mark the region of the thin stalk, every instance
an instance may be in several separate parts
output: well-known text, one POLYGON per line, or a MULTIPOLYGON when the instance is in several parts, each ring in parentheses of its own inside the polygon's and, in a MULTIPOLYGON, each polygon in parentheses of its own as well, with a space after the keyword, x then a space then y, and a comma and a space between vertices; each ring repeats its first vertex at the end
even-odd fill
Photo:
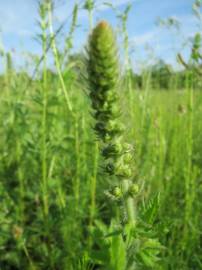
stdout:
POLYGON ((21 223, 23 226, 24 220, 24 193, 25 195, 24 185, 23 172, 20 164, 21 154, 21 145, 19 141, 17 141, 17 147, 16 152, 18 164, 18 168, 17 173, 19 182, 20 194, 20 200, 19 205, 20 215, 21 223))
POLYGON ((88 14, 89 26, 90 32, 93 28, 93 11, 91 8, 89 11, 88 9, 88 14))
POLYGON ((75 152, 76 166, 75 179, 74 184, 74 188, 76 203, 77 209, 79 205, 80 189, 80 177, 79 173, 80 167, 80 151, 79 134, 79 128, 78 117, 76 113, 75 118, 75 136, 74 134, 75 140, 75 152))
POLYGON ((125 61, 126 77, 126 83, 127 89, 129 92, 129 101, 131 117, 133 114, 133 96, 132 92, 133 92, 132 86, 131 69, 131 65, 129 53, 129 39, 127 29, 127 23, 128 13, 127 16, 124 20, 123 18, 122 27, 124 40, 124 44, 125 58, 124 56, 125 61))
POLYGON ((142 101, 139 102, 142 102, 142 113, 141 124, 141 128, 144 128, 145 121, 147 109, 148 106, 147 105, 148 98, 149 94, 150 84, 150 80, 151 76, 150 71, 147 75, 147 73, 143 74, 144 85, 143 90, 142 101))
POLYGON ((84 7, 87 11, 88 13, 89 29, 91 32, 93 28, 93 14, 94 4, 94 0, 86 0, 84 6, 84 7))
MULTIPOLYGON (((125 201, 125 207, 127 212, 127 216, 129 224, 131 224, 133 226, 136 224, 137 216, 134 199, 132 197, 128 196, 125 201)), ((124 194, 125 193, 127 193, 130 187, 130 182, 127 180, 123 180, 122 186, 124 194)))
POLYGON ((163 111, 160 111, 159 115, 159 125, 157 129, 157 139, 159 144, 158 147, 158 178, 156 182, 158 182, 158 187, 159 187, 161 191, 163 187, 164 189, 164 184, 162 180, 164 177, 163 172, 164 174, 164 167, 165 149, 165 144, 164 142, 165 140, 163 132, 163 123, 161 118, 162 112, 163 111))
POLYGON ((42 184, 43 201, 44 209, 44 215, 47 216, 48 214, 48 207, 49 209, 48 202, 48 193, 47 164, 47 147, 46 143, 47 137, 47 94, 48 96, 47 89, 48 88, 47 81, 47 57, 46 53, 47 47, 46 23, 44 18, 42 18, 41 26, 42 30, 42 39, 43 59, 43 100, 42 121, 42 184))
POLYGON ((83 168, 82 166, 83 175, 86 175, 87 171, 88 171, 87 164, 86 148, 87 130, 85 116, 86 115, 82 114, 81 127, 83 137, 82 140, 83 141, 82 148, 82 162, 83 168))
POLYGON ((22 245, 25 254, 29 262, 30 266, 30 270, 36 270, 37 269, 34 265, 33 261, 25 244, 23 241, 23 247, 22 245))
POLYGON ((50 35, 52 51, 53 51, 54 59, 57 71, 61 85, 62 89, 67 105, 68 108, 71 113, 72 113, 73 110, 69 95, 67 90, 65 84, 62 74, 60 62, 58 52, 56 45, 54 31, 53 32, 52 14, 52 9, 51 2, 49 2, 48 5, 48 20, 50 35))
POLYGON ((50 262, 51 268, 49 269, 53 269, 53 258, 50 256, 52 247, 51 246, 51 242, 50 225, 48 217, 49 217, 49 202, 48 171, 47 161, 48 155, 47 157, 48 152, 47 143, 48 132, 47 127, 47 120, 48 98, 48 92, 47 69, 47 49, 48 45, 47 38, 47 4, 45 1, 41 3, 40 10, 41 19, 42 39, 43 61, 43 82, 42 86, 43 92, 43 97, 42 120, 42 154, 41 152, 42 158, 42 195, 43 205, 44 225, 45 233, 46 239, 47 239, 45 244, 47 248, 48 253, 50 257, 50 262))
POLYGON ((195 180, 192 180, 192 163, 193 143, 193 89, 192 85, 188 85, 188 90, 187 88, 188 94, 188 124, 187 143, 187 167, 185 171, 185 224, 184 237, 185 245, 188 237, 188 228, 191 216, 192 210, 192 189, 193 183, 191 183, 195 180))
MULTIPOLYGON (((89 227, 91 231, 91 229, 93 224, 94 216, 95 218, 96 204, 96 196, 97 178, 98 166, 99 150, 98 143, 96 140, 94 147, 94 153, 93 170, 93 174, 90 179, 90 192, 91 196, 90 209, 90 214, 89 227)), ((92 243, 92 238, 90 233, 89 242, 89 247, 91 247, 92 243)))
POLYGON ((9 87, 10 83, 9 82, 9 78, 7 72, 7 61, 6 54, 2 40, 0 40, 0 50, 3 60, 2 59, 3 64, 4 74, 3 78, 4 76, 5 90, 7 99, 9 102, 9 87))

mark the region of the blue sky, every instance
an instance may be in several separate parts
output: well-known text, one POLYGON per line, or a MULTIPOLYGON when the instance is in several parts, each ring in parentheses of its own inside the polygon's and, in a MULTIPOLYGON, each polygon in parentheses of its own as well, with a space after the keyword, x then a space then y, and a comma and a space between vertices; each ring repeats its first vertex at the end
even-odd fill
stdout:
MULTIPOLYGON (((184 46, 184 41, 191 37, 197 30, 197 22, 192 13, 192 5, 194 0, 109 0, 116 8, 118 13, 123 11, 127 4, 130 2, 132 3, 132 8, 129 15, 128 24, 128 30, 130 42, 131 60, 133 67, 138 70, 144 65, 152 63, 158 57, 163 59, 168 63, 176 65, 176 52, 181 51, 187 58, 189 54, 188 46, 184 46), (168 29, 157 26, 156 23, 158 17, 164 19, 173 16, 181 22, 181 31, 179 32, 173 29, 168 29)), ((29 60, 28 53, 41 55, 41 50, 40 46, 35 39, 36 35, 39 31, 37 24, 37 0, 0 0, 0 31, 1 43, 5 50, 9 51, 11 50, 17 66, 24 66, 25 59, 29 60)), ((63 32, 68 32, 68 28, 70 23, 72 10, 75 0, 58 0, 58 5, 54 15, 55 27, 67 19, 67 23, 63 32)), ((79 26, 75 34, 74 41, 75 50, 79 50, 83 48, 86 42, 88 34, 88 21, 87 12, 81 9, 79 15, 79 26)), ((94 24, 101 19, 107 19, 115 28, 119 24, 114 11, 101 3, 107 1, 97 0, 96 9, 94 13, 94 24)), ((78 0, 77 2, 83 2, 78 0)))

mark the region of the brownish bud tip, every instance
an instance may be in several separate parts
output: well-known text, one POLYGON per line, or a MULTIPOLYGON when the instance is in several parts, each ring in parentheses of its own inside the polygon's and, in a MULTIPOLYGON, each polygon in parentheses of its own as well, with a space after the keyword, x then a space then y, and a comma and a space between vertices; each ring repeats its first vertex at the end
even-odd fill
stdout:
POLYGON ((102 21, 99 22, 97 26, 99 28, 107 28, 109 25, 107 21, 102 20, 102 21))

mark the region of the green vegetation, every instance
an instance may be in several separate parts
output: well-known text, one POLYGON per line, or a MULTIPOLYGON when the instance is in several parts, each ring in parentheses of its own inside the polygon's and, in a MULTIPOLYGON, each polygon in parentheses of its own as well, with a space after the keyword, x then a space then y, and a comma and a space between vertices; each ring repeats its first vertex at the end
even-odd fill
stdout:
MULTIPOLYGON (((0 78, 0 202, 0 269, 5 270, 139 270, 202 270, 202 256, 201 239, 202 223, 201 219, 202 207, 202 95, 200 87, 200 46, 194 43, 190 63, 185 63, 182 56, 178 56, 186 68, 180 72, 175 72, 161 63, 157 66, 138 75, 133 74, 130 68, 126 24, 128 7, 122 17, 125 54, 127 64, 126 73, 121 75, 116 42, 116 34, 108 23, 103 21, 92 29, 90 36, 86 38, 87 47, 86 54, 71 55, 73 36, 77 24, 78 6, 74 7, 71 27, 66 39, 64 52, 59 51, 52 23, 52 6, 50 1, 41 1, 39 6, 40 32, 39 37, 42 45, 43 53, 41 60, 37 60, 37 68, 42 63, 42 71, 37 70, 38 78, 33 78, 24 71, 17 71, 13 68, 12 55, 8 52, 2 51, 1 56, 5 64, 5 71, 0 78), (50 71, 47 62, 47 50, 53 53, 56 71, 50 71)), ((92 28, 94 1, 86 1, 84 8, 89 12, 89 28, 92 28)))

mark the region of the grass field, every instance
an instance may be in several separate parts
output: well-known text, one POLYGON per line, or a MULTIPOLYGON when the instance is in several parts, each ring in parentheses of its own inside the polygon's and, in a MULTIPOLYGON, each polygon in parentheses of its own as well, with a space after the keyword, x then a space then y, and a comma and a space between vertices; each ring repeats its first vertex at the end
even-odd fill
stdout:
MULTIPOLYGON (((114 185, 111 179, 103 170, 103 158, 100 152, 100 143, 93 129, 95 122, 88 89, 84 80, 80 78, 77 69, 69 67, 63 72, 59 65, 56 73, 50 73, 46 61, 46 36, 43 40, 44 52, 42 76, 32 81, 25 72, 17 72, 9 67, 9 62, 7 56, 7 71, 0 78, 1 89, 0 94, 0 247, 0 269, 5 270, 52 270, 88 270, 92 269, 115 270, 151 269, 158 270, 202 270, 202 250, 201 245, 202 215, 202 94, 200 89, 194 91, 188 79, 186 89, 178 89, 160 90, 152 89, 148 76, 143 90, 134 89, 124 80, 117 90, 121 110, 120 123, 124 123, 123 141, 133 147, 131 165, 132 181, 139 187, 134 197, 134 204, 136 208, 136 224, 133 230, 132 241, 127 223, 122 226, 126 213, 110 192, 114 185)), ((58 60, 56 47, 54 58, 58 60)), ((52 47, 54 53, 54 43, 52 47)))

